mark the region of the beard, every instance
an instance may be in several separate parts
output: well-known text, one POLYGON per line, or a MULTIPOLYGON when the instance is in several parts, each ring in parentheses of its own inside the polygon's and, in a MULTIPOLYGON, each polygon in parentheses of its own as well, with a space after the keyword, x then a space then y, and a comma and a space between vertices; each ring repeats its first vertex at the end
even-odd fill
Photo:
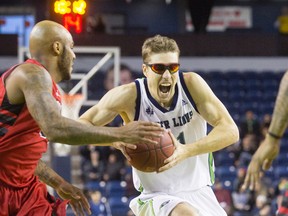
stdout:
POLYGON ((66 80, 70 80, 71 79, 71 75, 70 70, 71 61, 68 55, 67 54, 67 50, 64 46, 63 50, 63 54, 62 54, 60 59, 58 63, 58 65, 62 79, 62 81, 66 80))

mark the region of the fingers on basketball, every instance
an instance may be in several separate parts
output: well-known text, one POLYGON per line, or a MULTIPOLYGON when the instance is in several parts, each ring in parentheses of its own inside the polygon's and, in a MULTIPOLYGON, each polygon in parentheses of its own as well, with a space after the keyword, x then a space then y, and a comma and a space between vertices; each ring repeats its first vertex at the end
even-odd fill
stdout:
POLYGON ((126 148, 126 151, 128 155, 129 155, 131 159, 130 164, 135 168, 141 171, 146 172, 154 172, 164 165, 164 161, 174 153, 175 147, 174 145, 171 137, 167 131, 164 131, 162 137, 158 138, 151 138, 154 140, 158 141, 159 143, 160 144, 156 145, 144 143, 137 144, 137 148, 136 149, 132 149, 126 148))

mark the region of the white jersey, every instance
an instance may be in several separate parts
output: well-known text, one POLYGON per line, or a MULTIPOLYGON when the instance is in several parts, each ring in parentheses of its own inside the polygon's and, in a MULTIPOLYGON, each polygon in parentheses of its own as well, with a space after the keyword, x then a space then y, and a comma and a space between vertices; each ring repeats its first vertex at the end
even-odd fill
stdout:
MULTIPOLYGON (((192 97, 190 94, 184 81, 183 74, 179 72, 177 84, 175 87, 175 93, 171 107, 167 110, 159 105, 149 92, 146 79, 138 79, 135 81, 137 89, 135 120, 142 120, 160 123, 162 127, 170 130, 180 143, 184 144, 188 143, 192 143, 206 136, 207 132, 207 122, 202 118, 198 112, 192 97)), ((145 194, 160 192, 171 194, 175 194, 180 192, 196 190, 208 185, 212 185, 214 182, 214 163, 212 153, 210 154, 203 154, 188 158, 166 171, 161 173, 154 172, 150 173, 142 172, 134 168, 133 169, 133 179, 135 188, 145 194)))

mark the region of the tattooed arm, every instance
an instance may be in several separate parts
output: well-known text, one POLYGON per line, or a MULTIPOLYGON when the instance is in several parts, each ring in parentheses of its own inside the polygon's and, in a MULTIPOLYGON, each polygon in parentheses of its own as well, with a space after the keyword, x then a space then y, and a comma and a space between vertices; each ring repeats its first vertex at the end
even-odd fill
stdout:
POLYGON ((93 143, 101 145, 101 143, 110 143, 118 141, 133 143, 145 142, 153 144, 156 142, 146 137, 160 137, 163 129, 157 124, 150 122, 137 122, 135 121, 121 127, 101 127, 80 123, 74 120, 65 117, 61 115, 59 104, 56 101, 52 94, 53 84, 50 73, 43 68, 33 64, 26 64, 19 65, 6 80, 6 87, 9 100, 12 104, 26 104, 29 112, 49 141, 69 144, 72 145, 89 144, 93 143))
POLYGON ((35 171, 35 175, 37 175, 41 181, 55 189, 55 190, 60 197, 65 200, 70 200, 70 204, 76 216, 77 215, 85 215, 84 212, 85 211, 90 215, 91 213, 89 204, 87 199, 80 189, 70 184, 66 181, 53 170, 49 167, 41 160, 39 160, 37 167, 35 171))
POLYGON ((271 138, 281 139, 288 125, 288 70, 284 75, 281 81, 274 109, 271 124, 270 124, 268 136, 271 138))
POLYGON ((265 170, 269 169, 272 164, 273 160, 278 156, 280 148, 280 141, 288 125, 288 70, 284 75, 281 81, 273 113, 272 118, 271 124, 270 124, 268 132, 264 140, 259 147, 253 156, 248 168, 244 183, 242 189, 246 189, 249 187, 252 191, 256 185, 259 181, 259 175, 261 168, 265 170))

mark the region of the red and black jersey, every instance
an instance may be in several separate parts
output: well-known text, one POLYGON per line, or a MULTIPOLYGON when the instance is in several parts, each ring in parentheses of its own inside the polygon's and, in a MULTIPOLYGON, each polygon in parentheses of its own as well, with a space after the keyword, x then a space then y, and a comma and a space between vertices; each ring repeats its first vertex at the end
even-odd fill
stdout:
POLYGON ((277 214, 277 216, 287 216, 288 214, 288 190, 287 188, 284 192, 281 204, 280 204, 277 214))
MULTIPOLYGON (((39 159, 42 157, 42 153, 46 152, 47 148, 47 139, 42 135, 39 127, 30 114, 28 109, 26 103, 14 105, 9 103, 5 86, 5 80, 19 64, 5 71, 0 78, 0 183, 18 188, 27 186, 34 178, 34 172, 39 159)), ((61 105, 61 98, 56 84, 53 80, 53 96, 61 105)), ((28 59, 25 63, 35 64, 41 67, 43 67, 40 63, 32 59, 28 59)))

